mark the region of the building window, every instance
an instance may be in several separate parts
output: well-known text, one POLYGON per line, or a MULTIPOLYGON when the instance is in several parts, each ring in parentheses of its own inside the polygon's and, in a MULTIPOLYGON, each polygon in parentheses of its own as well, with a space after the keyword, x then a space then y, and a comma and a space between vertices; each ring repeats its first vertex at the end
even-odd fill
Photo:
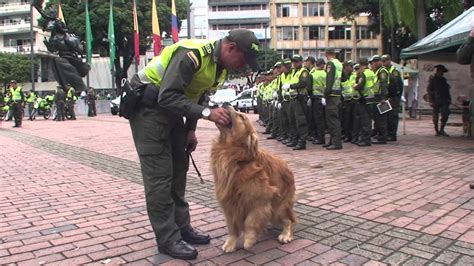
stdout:
POLYGON ((298 15, 298 5, 296 4, 277 4, 276 9, 277 7, 277 17, 297 17, 298 15))
POLYGON ((298 40, 298 27, 277 27, 277 40, 298 40))
POLYGON ((356 36, 357 40, 370 39, 375 39, 375 35, 372 31, 371 32, 367 26, 357 26, 356 36))
POLYGON ((317 58, 318 52, 318 50, 316 49, 303 49, 302 56, 304 58, 309 57, 307 56, 312 56, 316 58, 317 58))
POLYGON ((377 49, 365 48, 357 48, 357 53, 356 51, 357 57, 358 58, 362 58, 364 57, 369 58, 376 54, 377 54, 378 50, 377 49))
POLYGON ((262 23, 250 23, 246 24, 242 23, 243 24, 216 24, 212 25, 212 30, 229 30, 238 28, 253 29, 262 29, 264 28, 264 24, 262 23))
POLYGON ((351 38, 351 27, 343 26, 332 26, 328 27, 328 36, 330 40, 336 40, 341 39, 350 40, 351 38))
POLYGON ((294 56, 292 55, 298 54, 299 50, 287 49, 283 49, 285 50, 278 50, 277 53, 282 57, 280 58, 285 59, 290 58, 290 59, 294 56))
POLYGON ((324 3, 304 3, 303 6, 303 16, 307 17, 314 16, 324 16, 324 3))
POLYGON ((303 28, 303 32, 304 40, 323 40, 325 39, 324 30, 324 26, 304 26, 303 28))

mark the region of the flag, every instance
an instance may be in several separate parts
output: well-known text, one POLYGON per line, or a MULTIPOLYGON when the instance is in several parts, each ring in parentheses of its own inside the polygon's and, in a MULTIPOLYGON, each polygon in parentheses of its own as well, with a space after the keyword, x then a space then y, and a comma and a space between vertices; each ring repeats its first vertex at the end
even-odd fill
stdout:
POLYGON ((93 38, 92 34, 90 18, 89 13, 88 4, 88 0, 86 0, 85 4, 85 8, 86 24, 85 22, 86 28, 86 53, 87 63, 91 64, 92 52, 92 42, 93 38))
POLYGON ((58 4, 58 18, 65 24, 66 24, 62 10, 60 1, 58 4))
POLYGON ((161 50, 161 36, 158 19, 157 11, 156 7, 155 0, 153 0, 152 3, 152 26, 154 49, 154 56, 156 56, 160 54, 161 50))
POLYGON ((172 0, 172 9, 171 18, 172 26, 171 24, 172 38, 173 42, 175 43, 179 41, 178 32, 177 18, 176 13, 176 9, 175 0, 172 0))
POLYGON ((134 0, 133 3, 133 13, 134 31, 134 45, 135 61, 138 66, 140 62, 139 39, 139 34, 138 21, 136 5, 136 1, 134 0))
POLYGON ((108 33, 109 49, 110 63, 110 67, 112 71, 114 68, 115 54, 116 50, 115 43, 114 22, 113 15, 113 0, 110 0, 110 11, 109 16, 108 33))

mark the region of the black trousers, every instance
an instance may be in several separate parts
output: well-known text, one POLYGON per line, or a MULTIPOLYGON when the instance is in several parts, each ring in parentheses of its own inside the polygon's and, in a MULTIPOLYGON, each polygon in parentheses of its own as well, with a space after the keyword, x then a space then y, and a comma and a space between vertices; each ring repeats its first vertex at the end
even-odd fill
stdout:
POLYGON ((23 108, 22 107, 22 102, 20 101, 16 101, 18 102, 13 102, 11 106, 12 110, 13 118, 14 118, 15 126, 21 126, 22 122, 22 112, 23 108))
POLYGON ((312 98, 312 102, 311 109, 313 119, 315 128, 315 135, 314 135, 316 139, 324 143, 325 141, 325 132, 326 128, 325 121, 325 108, 321 103, 321 97, 314 97, 316 98, 312 98))
POLYGON ((388 114, 388 121, 387 126, 388 136, 392 138, 396 138, 397 136, 398 127, 399 121, 399 111, 401 99, 399 98, 391 98, 390 101, 392 108, 392 109, 388 114))
POLYGON ((339 117, 341 101, 340 96, 331 96, 326 99, 326 109, 325 107, 326 115, 326 124, 328 128, 330 135, 330 144, 338 147, 342 146, 341 135, 341 122, 339 117))

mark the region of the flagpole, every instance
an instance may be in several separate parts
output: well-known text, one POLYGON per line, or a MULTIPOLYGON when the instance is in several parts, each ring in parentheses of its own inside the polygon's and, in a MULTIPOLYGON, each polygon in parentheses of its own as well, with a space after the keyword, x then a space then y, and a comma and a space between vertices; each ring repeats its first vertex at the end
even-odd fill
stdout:
POLYGON ((34 56, 34 44, 33 42, 34 38, 33 23, 34 19, 33 6, 33 0, 32 0, 30 6, 30 50, 31 70, 31 80, 32 86, 31 88, 34 92, 35 88, 35 80, 34 82, 35 75, 34 56))
MULTIPOLYGON (((87 91, 90 87, 90 69, 87 73, 86 80, 86 85, 87 91)), ((89 56, 88 51, 89 47, 88 46, 89 44, 87 38, 88 40, 89 36, 88 37, 86 32, 86 62, 89 63, 89 62, 87 62, 89 58, 87 57, 89 56)), ((85 0, 85 6, 88 13, 88 0, 85 0)), ((91 60, 93 59, 90 59, 90 64, 91 64, 91 60)), ((90 19, 88 18, 86 17, 86 19, 90 19)), ((86 20, 86 24, 88 23, 86 20)), ((87 33, 87 28, 86 31, 87 33)))

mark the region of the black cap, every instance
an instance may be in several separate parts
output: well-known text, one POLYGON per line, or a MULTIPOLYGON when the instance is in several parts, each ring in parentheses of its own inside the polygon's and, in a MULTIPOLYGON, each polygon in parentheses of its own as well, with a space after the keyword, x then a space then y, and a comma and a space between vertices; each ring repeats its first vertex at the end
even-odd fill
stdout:
POLYGON ((360 58, 358 62, 359 62, 359 65, 363 65, 368 66, 369 62, 368 58, 366 57, 362 57, 364 58, 360 58))
POLYGON ((11 80, 10 83, 17 83, 16 80, 11 80))
POLYGON ((384 61, 389 60, 390 62, 391 58, 390 56, 391 55, 385 54, 381 56, 381 60, 384 61))
POLYGON ((324 59, 323 58, 319 58, 316 60, 316 64, 317 66, 321 65, 325 65, 326 63, 324 59))
POLYGON ((309 61, 313 64, 315 64, 316 60, 313 56, 310 56, 306 57, 304 61, 309 61))
POLYGON ((254 72, 259 70, 257 59, 257 55, 260 49, 260 43, 256 37, 253 31, 245 29, 235 29, 230 31, 226 37, 228 40, 236 43, 238 48, 245 53, 245 59, 247 64, 251 67, 254 72))
POLYGON ((343 66, 353 66, 353 64, 352 60, 346 60, 345 62, 344 60, 343 66))
POLYGON ((293 56, 291 60, 292 61, 303 61, 303 57, 300 55, 297 54, 293 55, 293 56))
POLYGON ((448 72, 448 70, 444 65, 440 64, 434 66, 437 70, 441 70, 443 72, 448 72))

